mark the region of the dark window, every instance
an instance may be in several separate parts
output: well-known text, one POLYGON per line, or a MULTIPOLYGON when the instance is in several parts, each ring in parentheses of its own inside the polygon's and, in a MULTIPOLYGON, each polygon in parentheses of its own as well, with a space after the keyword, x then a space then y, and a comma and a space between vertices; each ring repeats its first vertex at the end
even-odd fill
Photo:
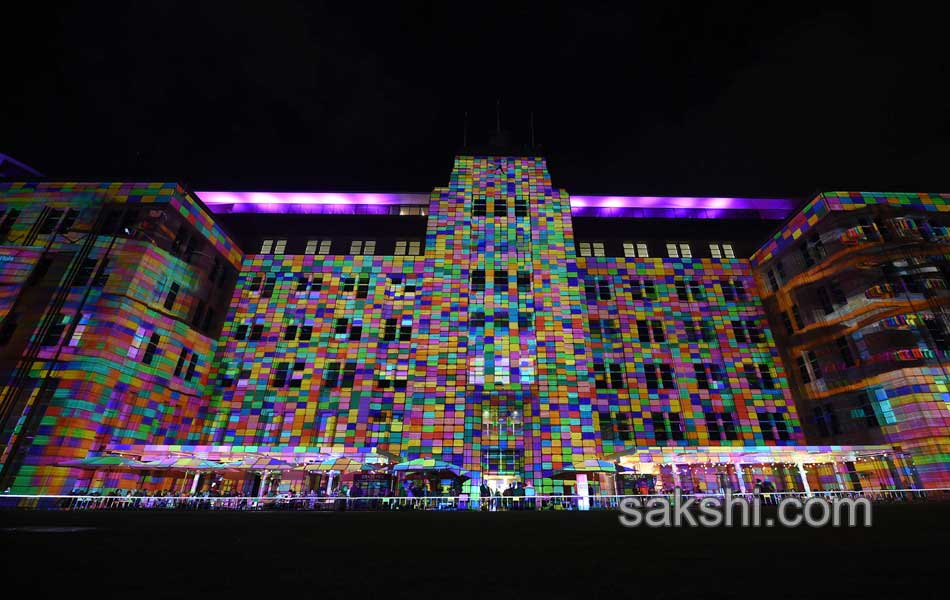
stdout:
POLYGON ((354 383, 357 365, 357 362, 346 362, 342 374, 340 387, 347 388, 352 388, 354 383))
POLYGON ((235 330, 234 338, 238 340, 242 340, 246 339, 250 327, 246 324, 240 324, 235 330))
POLYGON ((485 275, 485 271, 481 269, 473 270, 471 277, 471 283, 473 291, 484 291, 486 283, 485 275))
POLYGON ((9 233, 19 216, 21 211, 12 207, 11 209, 7 210, 0 222, 0 237, 4 237, 9 233))
POLYGON ((493 202, 494 204, 494 217, 505 217, 507 214, 507 202, 505 197, 496 197, 493 202))
POLYGON ((54 346, 58 344, 61 337, 67 326, 69 319, 66 315, 60 314, 57 318, 56 323, 50 326, 41 341, 41 346, 54 346))
POLYGON ((180 353, 174 372, 174 376, 180 376, 189 351, 183 347, 180 352, 180 353))
POLYGON ((301 325, 299 332, 299 340, 304 341, 310 341, 312 337, 313 329, 313 325, 301 325))
POLYGON ((834 281, 829 283, 829 289, 831 296, 833 302, 838 305, 846 305, 848 302, 847 297, 843 290, 838 282, 834 281))
POLYGON ((296 338, 298 330, 298 326, 292 323, 287 325, 283 339, 286 341, 293 340, 296 338))
POLYGON ((50 209, 40 225, 38 230, 38 234, 51 234, 55 229, 57 224, 62 216, 64 211, 60 209, 50 209))
POLYGON ((709 384, 707 372, 705 364, 695 363, 693 365, 697 382, 698 389, 709 389, 709 384))
POLYGON ((369 276, 360 276, 356 290, 356 298, 360 299, 364 299, 368 297, 369 287, 369 276))
POLYGON ((191 381, 193 378, 195 376, 198 362, 198 358, 197 354, 193 353, 192 354, 189 362, 189 366, 186 373, 185 378, 186 381, 191 381))
POLYGON ((110 262, 110 258, 103 258, 95 275, 92 283, 93 287, 104 287, 108 281, 109 275, 107 271, 110 262))
POLYGON ((361 339, 362 331, 362 324, 355 324, 350 328, 349 341, 358 341, 361 339))
POLYGON ((787 311, 782 311, 781 315, 783 323, 786 333, 790 336, 794 334, 794 329, 791 320, 788 315, 787 311))
POLYGON ((487 205, 486 198, 482 196, 473 198, 473 216, 486 216, 487 210, 487 205))
POLYGON ((73 286, 82 287, 86 286, 88 284, 97 263, 97 259, 93 258, 86 258, 77 271, 73 281, 73 286))
POLYGON ((758 368, 760 376, 761 386, 764 389, 774 389, 774 381, 770 369, 767 365, 763 364, 759 364, 758 368))
POLYGON ((820 364, 814 351, 807 351, 806 355, 810 364, 811 368, 813 374, 815 379, 820 379, 822 375, 820 364))
POLYGON ((817 290, 817 295, 820 306, 821 305, 822 309, 825 314, 831 314, 835 310, 827 290, 823 287, 819 287, 817 290))
POLYGON ((793 304, 791 308, 792 314, 796 325, 798 329, 802 329, 805 327, 797 304, 793 304))
POLYGON ((276 277, 272 275, 266 276, 266 278, 262 292, 262 297, 266 298, 270 298, 272 296, 276 283, 276 277))
POLYGON ((520 196, 515 198, 515 216, 520 218, 521 217, 528 217, 528 200, 525 196, 520 196))
POLYGON ((261 339, 264 328, 264 324, 254 324, 251 329, 249 340, 255 341, 261 339))
POLYGON ((496 291, 503 291, 507 290, 508 284, 508 275, 507 271, 503 270, 495 270, 493 276, 493 286, 496 291))
POLYGON ((810 383, 811 379, 810 374, 806 365, 806 361, 804 355, 800 355, 796 358, 796 362, 799 369, 801 378, 804 383, 810 383))
POLYGON ((519 292, 529 292, 531 288, 531 280, 530 273, 522 271, 519 271, 517 275, 517 286, 519 292))
POLYGON ((847 338, 843 336, 836 339, 835 342, 837 348, 840 354, 842 360, 847 367, 852 367, 856 364, 847 339, 847 338))
POLYGON ((178 294, 180 290, 180 285, 173 282, 168 293, 164 302, 164 308, 167 310, 172 310, 176 300, 178 294))
POLYGON ((284 387, 287 379, 289 363, 282 362, 277 365, 272 381, 272 387, 284 387))
POLYGON ((338 362, 329 362, 325 367, 323 375, 322 385, 326 387, 338 387, 340 376, 340 370, 341 364, 338 362))
MULTIPOLYGON (((384 326, 383 341, 392 342, 390 341, 395 341, 396 337, 397 325, 397 318, 386 318, 384 326)), ((482 324, 484 324, 484 316, 482 313, 482 324)))
POLYGON ((145 351, 142 362, 147 365, 150 365, 157 350, 161 338, 157 332, 153 332, 150 338, 145 351))
POLYGON ((334 331, 335 336, 346 336, 348 332, 349 326, 349 320, 345 318, 338 318, 335 320, 334 331))

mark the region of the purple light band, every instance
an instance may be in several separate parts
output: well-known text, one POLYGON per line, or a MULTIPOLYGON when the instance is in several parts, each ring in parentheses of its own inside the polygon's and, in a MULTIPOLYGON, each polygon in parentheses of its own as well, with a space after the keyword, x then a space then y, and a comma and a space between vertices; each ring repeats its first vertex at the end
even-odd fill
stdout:
MULTIPOLYGON (((798 207, 798 201, 790 199, 638 196, 571 196, 572 213, 578 216, 680 218, 723 218, 745 216, 770 219, 782 219, 798 207)), ((215 213, 350 214, 393 214, 396 206, 415 205, 428 206, 430 194, 404 193, 225 192, 196 192, 203 202, 215 213)))

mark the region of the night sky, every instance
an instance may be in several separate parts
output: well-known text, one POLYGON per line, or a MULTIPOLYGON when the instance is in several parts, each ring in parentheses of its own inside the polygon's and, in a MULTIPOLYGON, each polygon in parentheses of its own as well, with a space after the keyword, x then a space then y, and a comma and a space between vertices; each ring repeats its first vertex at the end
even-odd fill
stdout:
POLYGON ((624 2, 616 10, 587 8, 584 3, 491 4, 486 2, 420 3, 210 3, 164 2, 89 2, 3 14, 4 67, 0 106, 0 150, 51 176, 90 179, 160 178, 183 181, 195 189, 425 191, 447 182, 453 156, 462 144, 463 114, 469 112, 469 141, 483 142, 495 125, 495 104, 500 98, 503 124, 519 142, 528 142, 529 112, 534 111, 536 139, 544 148, 555 184, 575 193, 807 196, 822 188, 950 192, 950 47, 943 17, 902 2, 851 11, 800 7, 798 2, 740 7, 727 3, 654 2, 639 8, 624 2))

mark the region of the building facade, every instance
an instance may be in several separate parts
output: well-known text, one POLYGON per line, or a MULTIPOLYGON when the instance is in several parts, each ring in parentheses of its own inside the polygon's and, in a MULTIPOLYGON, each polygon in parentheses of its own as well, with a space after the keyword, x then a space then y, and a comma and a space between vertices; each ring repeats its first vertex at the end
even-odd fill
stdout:
POLYGON ((773 236, 752 258, 758 283, 799 405, 806 434, 820 443, 887 444, 912 454, 921 485, 928 487, 950 487, 950 399, 946 359, 950 343, 950 322, 947 315, 950 236, 950 198, 944 194, 821 193, 773 236))
MULTIPOLYGON (((905 486, 916 474, 907 455, 889 450, 890 439, 858 440, 862 446, 809 446, 779 349, 784 338, 773 332, 757 283, 771 256, 757 238, 791 213, 794 203, 783 200, 571 197, 553 185, 545 161, 537 156, 457 156, 448 185, 426 195, 198 193, 204 203, 174 184, 0 184, 4 210, 0 306, 4 310, 3 485, 19 491, 61 491, 90 484, 90 473, 63 463, 109 451, 146 460, 185 454, 223 461, 263 455, 298 464, 329 458, 437 459, 465 473, 467 491, 529 481, 540 493, 605 493, 625 490, 617 465, 655 490, 679 485, 696 492, 745 487, 758 477, 772 478, 780 488, 905 486)), ((170 475, 157 469, 133 474, 98 474, 112 485, 165 486, 170 475)), ((295 489, 315 485, 305 471, 285 470, 277 487, 295 489)))

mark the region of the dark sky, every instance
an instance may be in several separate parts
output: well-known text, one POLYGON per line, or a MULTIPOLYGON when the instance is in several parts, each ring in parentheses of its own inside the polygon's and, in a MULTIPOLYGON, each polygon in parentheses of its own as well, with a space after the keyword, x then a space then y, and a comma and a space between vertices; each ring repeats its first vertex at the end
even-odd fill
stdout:
POLYGON ((52 176, 180 179, 196 189, 426 191, 447 181, 452 157, 461 144, 464 112, 470 112, 470 139, 484 138, 494 125, 496 100, 501 99, 503 125, 526 142, 529 110, 535 113, 536 140, 544 146, 555 184, 576 193, 806 196, 821 188, 950 191, 950 53, 944 18, 907 3, 855 4, 856 9, 804 8, 798 3, 756 4, 653 2, 639 8, 631 1, 615 9, 587 8, 585 2, 523 4, 476 2, 390 3, 165 2, 85 2, 13 15, 5 11, 3 86, 0 96, 0 150, 52 176))

